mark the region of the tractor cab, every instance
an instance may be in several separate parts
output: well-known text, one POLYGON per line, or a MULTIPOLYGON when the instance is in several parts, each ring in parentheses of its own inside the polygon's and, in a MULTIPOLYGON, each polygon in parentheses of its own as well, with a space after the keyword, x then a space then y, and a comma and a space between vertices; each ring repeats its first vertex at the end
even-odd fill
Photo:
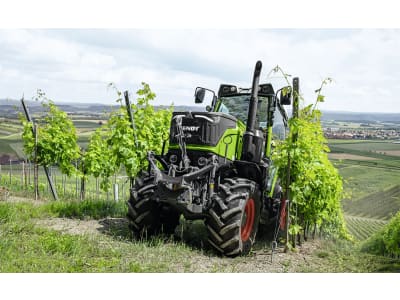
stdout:
MULTIPOLYGON (((269 144, 274 140, 284 140, 287 134, 288 128, 288 117, 283 105, 291 105, 291 87, 289 86, 280 89, 275 93, 272 85, 268 83, 258 85, 258 92, 257 108, 255 116, 255 128, 261 132, 266 143, 266 156, 271 155, 269 144), (280 97, 277 96, 280 92, 280 97)), ((212 90, 199 87, 195 89, 195 103, 202 103, 206 94, 210 94, 212 99, 211 104, 206 107, 207 112, 221 113, 233 116, 237 119, 238 127, 245 129, 248 120, 251 96, 252 92, 252 88, 241 88, 233 85, 221 84, 218 93, 218 98, 212 90)))
MULTIPOLYGON (((288 118, 286 113, 279 101, 278 101, 271 84, 261 84, 258 95, 258 105, 256 115, 256 127, 264 132, 264 136, 266 137, 268 126, 268 124, 272 124, 272 132, 274 137, 283 140, 286 136, 288 118), (277 109, 278 103, 280 109, 277 109)), ((218 93, 219 97, 212 111, 229 114, 234 116, 245 125, 247 121, 249 104, 251 94, 251 89, 244 89, 229 85, 221 85, 218 93)))

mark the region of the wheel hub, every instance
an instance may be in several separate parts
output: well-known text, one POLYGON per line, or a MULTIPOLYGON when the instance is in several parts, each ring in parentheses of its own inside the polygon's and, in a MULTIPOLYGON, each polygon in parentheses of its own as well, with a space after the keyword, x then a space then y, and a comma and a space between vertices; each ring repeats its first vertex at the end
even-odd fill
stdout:
POLYGON ((253 228, 255 216, 255 204, 254 200, 251 198, 247 200, 242 217, 241 224, 241 237, 242 241, 247 241, 249 238, 253 228))

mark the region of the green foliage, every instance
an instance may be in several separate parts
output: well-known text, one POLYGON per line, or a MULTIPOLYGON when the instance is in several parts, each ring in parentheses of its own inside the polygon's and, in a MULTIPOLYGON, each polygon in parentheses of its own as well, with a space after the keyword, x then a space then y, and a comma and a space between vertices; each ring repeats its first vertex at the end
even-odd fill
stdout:
MULTIPOLYGON (((80 157, 80 150, 77 142, 78 138, 73 123, 66 113, 60 110, 52 101, 45 97, 44 93, 38 92, 38 99, 42 101, 42 105, 46 111, 46 116, 44 117, 43 124, 37 126, 38 143, 37 146, 37 162, 41 165, 45 166, 58 165, 61 171, 69 176, 77 172, 72 163, 80 157)), ((35 146, 35 139, 32 130, 32 124, 21 118, 23 123, 23 132, 22 137, 24 144, 24 151, 30 160, 34 160, 35 146)))
POLYGON ((86 177, 86 175, 90 174, 97 178, 100 177, 108 180, 102 180, 100 184, 103 189, 107 190, 110 185, 109 178, 117 171, 116 158, 111 151, 107 143, 107 139, 102 132, 102 128, 99 128, 91 135, 87 150, 83 154, 82 158, 83 168, 83 173, 86 177))
POLYGON ((400 257, 400 210, 390 221, 387 225, 386 225, 379 231, 366 241, 362 246, 362 250, 369 253, 381 255, 386 255, 394 257, 400 257))
POLYGON ((337 170, 328 159, 329 148, 325 139, 320 121, 321 112, 315 108, 317 103, 323 100, 320 93, 321 89, 317 90, 318 96, 315 105, 310 105, 299 110, 299 117, 290 119, 289 121, 290 133, 285 141, 277 145, 273 158, 274 162, 279 168, 281 172, 281 178, 286 178, 285 174, 287 169, 288 159, 290 159, 290 165, 291 181, 290 185, 291 197, 291 227, 289 230, 292 235, 297 234, 303 229, 311 228, 315 225, 321 230, 328 234, 344 237, 348 237, 344 223, 343 215, 340 203, 342 196, 343 188, 342 179, 337 170))
POLYGON ((125 108, 120 108, 120 110, 112 114, 108 123, 108 127, 110 134, 107 142, 116 158, 117 165, 124 165, 128 176, 133 177, 141 170, 147 166, 147 152, 151 150, 157 153, 161 153, 163 141, 168 137, 170 121, 172 113, 172 109, 155 111, 153 106, 149 103, 157 96, 151 90, 148 84, 142 82, 142 88, 137 91, 138 98, 135 103, 131 103, 131 110, 133 115, 135 131, 131 127, 128 114, 125 108))
MULTIPOLYGON (((137 91, 138 98, 131 105, 135 131, 132 127, 126 107, 121 106, 119 109, 111 113, 110 118, 107 124, 103 126, 104 137, 101 137, 100 130, 95 134, 90 141, 88 149, 85 154, 85 173, 102 177, 102 187, 107 190, 110 185, 109 179, 111 174, 119 170, 120 166, 124 166, 128 176, 132 178, 141 170, 147 167, 147 152, 151 150, 157 153, 161 153, 163 142, 168 139, 170 121, 172 114, 172 107, 167 110, 160 110, 156 111, 150 102, 157 96, 152 92, 148 84, 142 82, 142 88, 137 91)), ((118 98, 117 102, 121 102, 121 92, 117 91, 118 98)))

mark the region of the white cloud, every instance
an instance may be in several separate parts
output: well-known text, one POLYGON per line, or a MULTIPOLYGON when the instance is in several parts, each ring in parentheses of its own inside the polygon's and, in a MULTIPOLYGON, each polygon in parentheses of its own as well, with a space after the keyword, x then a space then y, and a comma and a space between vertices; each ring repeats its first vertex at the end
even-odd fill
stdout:
MULTIPOLYGON (((261 59, 264 63, 262 81, 274 66, 279 65, 288 73, 300 77, 301 91, 310 103, 315 99, 314 91, 325 77, 334 77, 334 83, 323 88, 327 101, 321 104, 321 109, 371 111, 400 111, 400 102, 394 98, 400 91, 400 30, 232 30, 6 30, 0 31, 0 54, 1 68, 0 97, 18 97, 23 93, 32 93, 38 88, 48 91, 48 95, 59 101, 85 101, 110 102, 110 95, 106 87, 109 82, 115 82, 119 88, 134 91, 142 81, 148 82, 158 96, 159 101, 173 102, 178 105, 192 100, 195 86, 204 86, 217 89, 220 83, 234 83, 244 86, 251 86, 251 77, 256 60, 261 59)), ((273 83, 285 84, 282 78, 272 78, 273 83)))

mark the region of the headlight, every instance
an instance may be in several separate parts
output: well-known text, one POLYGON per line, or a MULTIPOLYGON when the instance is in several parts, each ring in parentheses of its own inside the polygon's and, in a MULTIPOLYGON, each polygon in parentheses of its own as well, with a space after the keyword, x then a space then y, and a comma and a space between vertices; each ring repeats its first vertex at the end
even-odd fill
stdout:
POLYGON ((178 158, 177 155, 173 154, 169 157, 169 159, 170 163, 174 163, 173 164, 177 162, 178 158))
POLYGON ((204 157, 199 157, 198 161, 198 165, 201 167, 205 166, 207 163, 207 159, 204 157))

